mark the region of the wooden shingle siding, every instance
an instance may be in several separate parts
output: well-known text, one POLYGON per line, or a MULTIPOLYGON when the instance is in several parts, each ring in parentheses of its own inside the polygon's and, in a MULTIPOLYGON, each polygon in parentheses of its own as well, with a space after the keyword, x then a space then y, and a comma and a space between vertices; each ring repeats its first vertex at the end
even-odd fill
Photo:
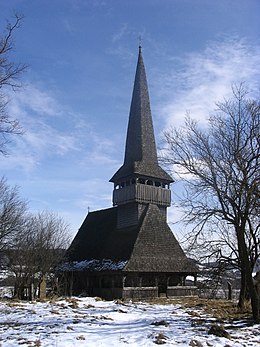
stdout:
POLYGON ((140 209, 140 207, 145 207, 143 206, 138 206, 138 204, 132 204, 128 205, 122 205, 118 206, 118 210, 117 227, 119 229, 131 226, 135 226, 138 225, 140 214, 141 214, 143 209, 140 209))

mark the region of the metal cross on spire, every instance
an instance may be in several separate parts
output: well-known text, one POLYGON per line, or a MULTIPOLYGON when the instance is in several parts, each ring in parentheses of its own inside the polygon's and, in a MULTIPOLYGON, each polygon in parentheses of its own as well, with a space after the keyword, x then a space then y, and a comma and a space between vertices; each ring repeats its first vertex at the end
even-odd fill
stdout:
POLYGON ((138 38, 139 42, 139 52, 141 50, 142 46, 142 37, 140 34, 138 38))

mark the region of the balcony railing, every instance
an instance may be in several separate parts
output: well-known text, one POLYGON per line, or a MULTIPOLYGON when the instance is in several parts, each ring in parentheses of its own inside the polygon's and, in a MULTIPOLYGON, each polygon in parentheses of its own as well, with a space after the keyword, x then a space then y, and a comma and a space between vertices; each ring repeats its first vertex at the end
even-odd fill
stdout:
POLYGON ((115 189, 113 193, 113 204, 116 205, 124 204, 133 201, 145 203, 153 203, 159 205, 166 206, 170 206, 171 202, 171 193, 170 189, 154 186, 137 183, 128 186, 122 187, 124 188, 115 189))

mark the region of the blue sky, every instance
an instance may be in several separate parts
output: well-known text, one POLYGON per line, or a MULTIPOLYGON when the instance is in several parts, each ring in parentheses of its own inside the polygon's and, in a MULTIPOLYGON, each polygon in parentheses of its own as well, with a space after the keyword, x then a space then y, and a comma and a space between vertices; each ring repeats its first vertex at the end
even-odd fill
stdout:
MULTIPOLYGON (((6 19, 10 19, 14 11, 23 14, 25 18, 22 27, 17 30, 15 52, 11 57, 14 61, 26 63, 29 67, 23 76, 24 88, 13 95, 9 106, 9 113, 20 120, 26 132, 21 138, 16 138, 9 149, 10 155, 1 159, 1 175, 5 175, 10 185, 18 185, 22 196, 29 201, 31 211, 53 210, 66 219, 70 224, 74 235, 80 226, 88 211, 110 207, 113 187, 109 180, 122 163, 129 110, 139 44, 139 36, 141 36, 157 144, 161 142, 163 130, 172 125, 181 125, 187 111, 203 123, 215 108, 215 102, 229 96, 232 83, 246 82, 253 94, 259 96, 260 64, 260 1, 255 0, 53 0, 1 0, 0 5, 0 31, 4 30, 6 19)), ((177 221, 180 216, 178 209, 170 208, 169 222, 177 221)), ((178 183, 172 186, 173 198, 177 201, 178 183)))

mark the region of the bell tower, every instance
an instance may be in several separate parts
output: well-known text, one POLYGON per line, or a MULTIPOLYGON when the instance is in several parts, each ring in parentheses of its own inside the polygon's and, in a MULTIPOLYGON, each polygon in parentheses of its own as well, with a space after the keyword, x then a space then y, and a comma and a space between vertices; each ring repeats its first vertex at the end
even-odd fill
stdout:
POLYGON ((157 155, 149 97, 148 88, 141 46, 139 46, 139 52, 136 71, 130 111, 128 125, 125 149, 125 155, 123 164, 109 181, 114 183, 113 200, 113 205, 118 207, 118 214, 117 227, 121 228, 129 226, 137 225, 144 210, 148 204, 152 204, 157 205, 166 219, 166 209, 170 206, 171 198, 170 184, 173 180, 170 175, 163 170, 159 165, 157 155))

